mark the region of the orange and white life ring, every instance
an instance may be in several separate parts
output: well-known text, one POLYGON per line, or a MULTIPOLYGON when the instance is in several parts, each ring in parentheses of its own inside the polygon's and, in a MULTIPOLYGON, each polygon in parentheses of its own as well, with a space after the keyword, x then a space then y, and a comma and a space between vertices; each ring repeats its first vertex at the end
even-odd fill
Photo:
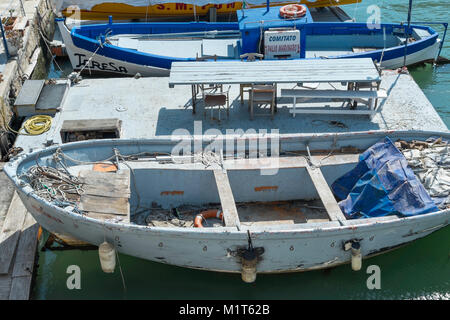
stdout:
POLYGON ((298 4, 289 4, 291 5, 286 5, 280 8, 280 16, 283 18, 298 18, 303 17, 306 13, 307 10, 305 6, 298 4))
POLYGON ((212 218, 216 218, 222 220, 223 222, 223 214, 222 210, 218 210, 212 209, 214 210, 210 210, 204 211, 197 215, 194 220, 194 227, 201 228, 203 228, 203 224, 202 223, 204 219, 212 218))

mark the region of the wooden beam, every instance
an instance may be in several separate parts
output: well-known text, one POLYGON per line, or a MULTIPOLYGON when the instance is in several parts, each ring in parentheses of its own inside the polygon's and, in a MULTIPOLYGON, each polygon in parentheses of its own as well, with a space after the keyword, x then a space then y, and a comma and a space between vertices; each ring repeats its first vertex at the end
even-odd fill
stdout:
POLYGON ((126 169, 121 169, 120 171, 114 172, 101 172, 89 170, 84 170, 80 171, 79 176, 80 181, 85 184, 83 185, 84 192, 81 196, 80 201, 80 209, 94 214, 88 214, 86 215, 104 220, 108 219, 115 215, 120 215, 123 221, 130 221, 130 208, 129 199, 131 194, 130 185, 130 170, 126 169))
POLYGON ((11 285, 11 289, 9 297, 10 300, 28 300, 31 292, 31 286, 38 239, 37 238, 39 226, 29 212, 27 213, 17 249, 12 276, 11 285))
POLYGON ((11 279, 10 275, 0 275, 0 300, 8 300, 9 298, 11 286, 11 279))
POLYGON ((2 232, 0 236, 0 274, 6 274, 9 272, 10 268, 21 232, 22 227, 24 223, 27 211, 23 205, 21 200, 15 191, 3 226, 2 232))
POLYGON ((31 276, 19 276, 21 277, 16 277, 12 279, 10 295, 9 296, 9 300, 28 300, 30 295, 31 283, 31 276))
POLYGON ((31 282, 31 276, 32 276, 38 240, 38 232, 39 226, 32 216, 28 211, 27 213, 24 225, 21 233, 19 241, 15 258, 13 272, 12 277, 30 276, 30 284, 31 282))
POLYGON ((387 94, 385 90, 382 89, 377 91, 358 91, 336 90, 315 90, 293 89, 281 89, 281 93, 280 97, 284 97, 293 98, 295 97, 300 98, 323 98, 346 99, 353 99, 357 98, 366 99, 380 99, 387 98, 387 94))
POLYGON ((308 165, 306 167, 308 172, 324 206, 332 222, 333 221, 339 221, 342 225, 346 219, 332 193, 332 192, 321 171, 320 168, 312 167, 308 165))
POLYGON ((214 175, 220 199, 224 217, 225 226, 230 227, 236 227, 240 230, 240 223, 238 214, 231 188, 228 177, 227 172, 220 169, 214 170, 214 175))

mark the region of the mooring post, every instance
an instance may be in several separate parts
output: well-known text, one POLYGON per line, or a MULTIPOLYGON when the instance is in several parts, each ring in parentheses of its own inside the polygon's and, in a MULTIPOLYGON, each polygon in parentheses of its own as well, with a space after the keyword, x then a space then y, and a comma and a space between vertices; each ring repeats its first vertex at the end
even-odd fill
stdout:
POLYGON ((26 16, 26 13, 24 8, 23 1, 21 0, 19 0, 20 4, 20 6, 21 12, 24 17, 26 16))
POLYGON ((443 47, 443 43, 444 44, 447 31, 448 27, 448 23, 443 23, 444 29, 445 27, 444 32, 441 43, 440 44, 439 50, 437 56, 436 55, 436 60, 438 60, 443 47))
POLYGON ((409 0, 408 14, 407 23, 407 27, 405 30, 405 45, 404 56, 404 60, 403 67, 407 66, 406 65, 406 63, 407 49, 408 41, 410 34, 411 14, 412 8, 412 0, 409 0))
POLYGON ((0 27, 2 35, 4 47, 7 58, 8 61, 10 59, 10 55, 6 38, 6 35, 3 26, 3 19, 4 18, 0 17, 1 21, 0 22, 0 27))

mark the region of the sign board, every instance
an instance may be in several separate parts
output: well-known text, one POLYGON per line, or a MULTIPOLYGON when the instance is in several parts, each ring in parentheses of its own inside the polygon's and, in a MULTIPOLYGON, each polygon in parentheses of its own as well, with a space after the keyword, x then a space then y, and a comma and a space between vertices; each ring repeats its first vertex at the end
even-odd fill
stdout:
POLYGON ((264 49, 265 59, 291 59, 300 58, 300 30, 270 30, 264 32, 264 49))

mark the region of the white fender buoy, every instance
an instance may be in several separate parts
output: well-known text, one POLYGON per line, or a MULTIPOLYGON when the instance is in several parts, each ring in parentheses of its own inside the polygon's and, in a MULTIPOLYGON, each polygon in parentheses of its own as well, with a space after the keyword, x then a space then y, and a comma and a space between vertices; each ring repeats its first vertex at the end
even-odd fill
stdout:
POLYGON ((113 273, 115 268, 116 262, 116 254, 115 249, 113 245, 105 241, 99 246, 99 256, 102 270, 106 273, 113 273))
POLYGON ((257 272, 256 269, 257 262, 257 258, 256 254, 252 251, 247 251, 243 254, 242 259, 242 265, 241 276, 243 281, 247 283, 253 283, 256 279, 257 272))
POLYGON ((352 270, 357 271, 358 271, 361 269, 362 263, 362 256, 359 242, 353 242, 351 246, 351 255, 352 253, 351 264, 352 270))

